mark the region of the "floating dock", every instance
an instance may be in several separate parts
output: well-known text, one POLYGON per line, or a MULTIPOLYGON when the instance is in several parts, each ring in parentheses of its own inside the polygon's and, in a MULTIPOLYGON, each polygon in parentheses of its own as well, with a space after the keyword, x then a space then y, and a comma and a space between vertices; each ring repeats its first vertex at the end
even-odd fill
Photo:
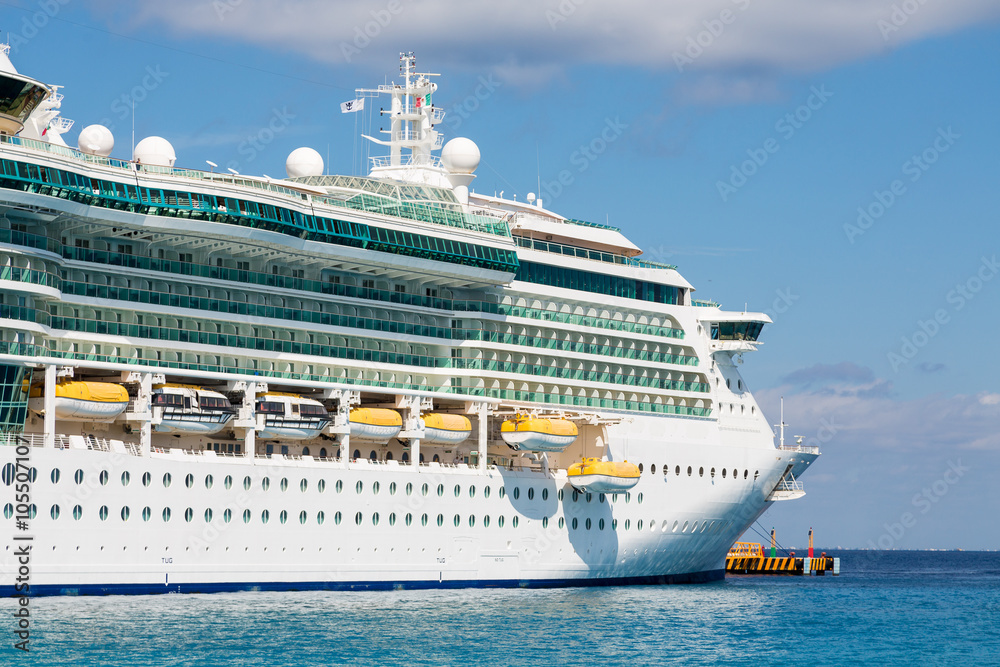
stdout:
POLYGON ((840 574, 840 559, 826 556, 825 552, 818 557, 813 557, 812 534, 810 529, 809 557, 795 557, 794 552, 788 557, 778 557, 776 553, 774 533, 772 530, 771 555, 766 555, 762 545, 758 543, 736 542, 726 557, 726 572, 730 574, 764 574, 809 575, 822 576, 829 572, 835 576, 840 574))

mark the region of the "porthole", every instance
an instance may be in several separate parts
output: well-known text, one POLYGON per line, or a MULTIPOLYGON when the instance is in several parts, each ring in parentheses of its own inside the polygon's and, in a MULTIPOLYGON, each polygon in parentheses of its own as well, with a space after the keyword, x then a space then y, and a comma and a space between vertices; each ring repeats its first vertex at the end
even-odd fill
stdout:
POLYGON ((394 495, 396 493, 397 485, 395 482, 391 482, 389 486, 389 493, 390 495, 394 495))
POLYGON ((321 510, 319 511, 318 511, 316 516, 317 522, 317 524, 322 525, 325 521, 325 512, 321 510))
POLYGON ((130 482, 130 474, 128 471, 124 471, 121 476, 121 482, 123 486, 128 486, 130 482))
POLYGON ((502 499, 506 496, 506 488, 502 486, 498 490, 498 496, 501 500, 502 499))
POLYGON ((675 475, 678 476, 681 474, 681 469, 679 465, 677 466, 675 466, 675 475))
POLYGON ((210 489, 212 488, 214 484, 214 480, 213 476, 210 474, 205 476, 205 487, 206 489, 210 489))
POLYGON ((194 481, 194 475, 189 473, 185 477, 185 486, 188 488, 192 488, 194 481))
POLYGON ((755 482, 759 477, 759 471, 755 470, 754 478, 755 482))
POLYGON ((625 495, 625 500, 626 504, 630 503, 631 498, 631 494, 630 492, 626 492, 625 495))
POLYGON ((299 487, 301 492, 306 492, 308 488, 308 483, 307 479, 304 478, 300 480, 300 484, 299 487))
POLYGON ((224 479, 224 488, 227 490, 231 489, 233 481, 232 477, 231 475, 227 475, 224 479))
POLYGON ((232 510, 228 508, 224 510, 223 514, 223 518, 225 523, 230 523, 232 519, 232 510))
POLYGON ((548 517, 543 517, 542 520, 542 526, 543 528, 547 528, 548 524, 548 517))
POLYGON ((518 526, 519 521, 519 517, 516 515, 512 517, 512 528, 517 528, 518 526))
POLYGON ((78 469, 74 474, 74 481, 78 484, 82 484, 84 479, 84 473, 82 469, 78 469))
POLYGON ((144 522, 148 522, 151 518, 152 512, 150 507, 147 506, 142 509, 142 518, 144 522))
POLYGON ((51 481, 54 485, 58 483, 60 479, 60 470, 57 468, 55 468, 51 471, 50 476, 51 481))
POLYGON ((488 528, 490 524, 490 516, 488 515, 484 515, 483 520, 483 527, 488 528))
POLYGON ((361 525, 361 524, 363 520, 363 515, 361 511, 357 512, 355 517, 356 525, 361 525))
POLYGON ((456 514, 457 515, 454 515, 453 523, 455 527, 459 527, 461 520, 460 515, 456 514))
POLYGON ((743 478, 746 479, 748 478, 749 472, 749 471, 745 469, 744 472, 743 478))
POLYGON ((205 522, 207 523, 211 523, 213 518, 213 510, 211 509, 206 509, 204 514, 205 522))
POLYGON ((390 526, 394 526, 396 521, 396 517, 395 513, 390 513, 388 521, 390 526))
POLYGON ((598 497, 599 497, 599 502, 602 504, 606 502, 606 496, 604 493, 600 493, 598 497))
POLYGON ((251 511, 249 509, 245 509, 243 513, 243 519, 244 523, 249 523, 252 517, 251 511))
POLYGON ((727 469, 723 468, 721 472, 722 478, 725 479, 727 475, 727 469))
POLYGON ((693 468, 690 466, 688 466, 687 469, 687 475, 690 476, 691 476, 693 472, 693 468))
POLYGON ((685 521, 682 526, 681 531, 682 533, 686 533, 689 525, 689 521, 685 521))
POLYGON ((4 483, 9 486, 14 484, 16 476, 16 466, 12 463, 6 463, 2 469, 2 473, 0 473, 0 477, 4 483))
POLYGON ((643 501, 643 494, 641 491, 637 496, 637 500, 640 505, 643 501))
POLYGON ((262 510, 261 515, 261 520, 263 524, 267 524, 269 522, 269 518, 270 516, 269 511, 265 509, 266 510, 262 510))
POLYGON ((168 507, 164 508, 161 515, 164 522, 169 522, 171 518, 171 513, 172 515, 171 509, 168 507))
POLYGON ((191 508, 187 508, 184 514, 184 518, 186 522, 191 522, 193 519, 193 509, 191 508))
POLYGON ((600 519, 598 525, 598 529, 603 531, 605 528, 605 521, 602 517, 602 519, 600 519))
POLYGON ((342 520, 342 513, 339 511, 337 511, 334 516, 334 521, 336 525, 340 525, 342 520))
POLYGON ((656 470, 656 466, 655 464, 651 464, 650 468, 650 472, 651 474, 655 474, 656 470))
POLYGON ((694 521, 692 524, 691 529, 691 534, 696 533, 698 529, 699 523, 698 521, 694 521))
POLYGON ((261 487, 263 491, 269 491, 270 481, 269 477, 264 477, 261 481, 261 487))
POLYGON ((504 527, 505 519, 503 515, 499 515, 497 519, 498 526, 499 528, 503 528, 504 527))
POLYGON ((427 483, 424 483, 421 488, 421 492, 422 496, 427 496, 429 491, 429 487, 427 483))
POLYGON ((560 530, 564 528, 565 522, 564 518, 560 517, 558 521, 558 527, 560 530))
POLYGON ((141 481, 143 486, 146 487, 150 486, 151 482, 151 475, 149 472, 145 472, 142 476, 141 481))
POLYGON ((470 485, 469 490, 469 496, 470 498, 474 498, 476 494, 476 489, 474 485, 470 485))
POLYGON ((574 489, 573 494, 573 499, 572 499, 574 503, 577 502, 580 496, 580 492, 578 490, 574 489))
POLYGON ((427 526, 428 522, 428 516, 425 512, 421 517, 421 525, 423 526, 427 526))
POLYGON ((379 513, 375 512, 372 517, 372 521, 373 525, 377 526, 379 522, 379 513))
POLYGON ((716 471, 714 467, 712 469, 711 467, 710 474, 711 478, 714 478, 716 474, 716 471))
POLYGON ((405 494, 409 497, 412 493, 413 487, 412 483, 407 483, 405 489, 405 494))
POLYGON ((529 487, 527 492, 528 500, 533 500, 534 496, 534 491, 533 487, 529 487))
POLYGON ((743 389, 742 380, 738 380, 738 389, 741 390, 743 389))
POLYGON ((643 468, 643 463, 639 463, 638 465, 638 469, 641 475, 642 472, 643 474, 644 466, 643 468))
POLYGON ((282 510, 279 514, 279 521, 281 524, 285 524, 287 520, 287 512, 286 510, 282 510))
POLYGON ((287 491, 288 486, 288 482, 287 478, 282 478, 280 482, 280 490, 283 492, 287 491))
POLYGON ((489 486, 485 486, 483 492, 484 498, 489 498, 491 494, 491 487, 489 486))
POLYGON ((373 495, 378 495, 380 490, 380 483, 377 481, 372 484, 372 487, 373 495))
POLYGON ((341 480, 337 480, 335 487, 336 493, 341 493, 343 489, 343 481, 341 480))
POLYGON ((589 492, 587 492, 586 495, 586 502, 589 503, 592 501, 593 494, 589 492))
POLYGON ((515 500, 519 499, 520 492, 518 487, 515 486, 513 490, 513 497, 515 500))
POLYGON ((662 467, 663 475, 666 476, 669 474, 669 468, 667 464, 664 464, 662 467))
POLYGON ((461 492, 461 489, 460 485, 455 485, 454 489, 454 493, 455 497, 459 497, 461 492))
POLYGON ((73 516, 74 520, 80 520, 82 516, 82 508, 79 504, 73 507, 73 516))
POLYGON ((708 522, 704 522, 702 523, 701 532, 704 533, 709 526, 708 527, 708 522))
POLYGON ((731 379, 727 378, 727 388, 730 388, 731 390, 731 379))
POLYGON ((678 529, 679 523, 675 520, 672 525, 671 532, 676 533, 678 529))
POLYGON ((411 513, 407 513, 404 518, 404 522, 406 526, 410 526, 412 522, 412 515, 411 513))
POLYGON ((541 497, 543 501, 547 501, 549 494, 547 487, 542 489, 541 497))
POLYGON ((99 481, 101 485, 107 485, 109 478, 109 474, 107 470, 101 470, 99 477, 99 481))
POLYGON ((443 496, 444 489, 444 485, 440 483, 437 487, 437 496, 439 497, 443 496))
POLYGON ((443 526, 443 523, 444 519, 442 514, 438 514, 437 517, 437 526, 439 527, 443 526))
POLYGON ((123 522, 128 520, 130 515, 130 509, 128 506, 124 506, 121 510, 120 515, 123 522))
POLYGON ((28 506, 28 519, 34 519, 37 514, 37 506, 33 503, 28 506))
POLYGON ((325 492, 326 484, 325 479, 320 479, 317 484, 317 489, 319 493, 321 493, 325 492))
POLYGON ((624 530, 627 531, 630 529, 630 519, 626 519, 624 525, 624 530))
POLYGON ((618 523, 617 521, 618 520, 613 518, 611 522, 611 530, 616 532, 618 523))
POLYGON ((172 481, 172 477, 170 473, 164 473, 162 480, 163 486, 166 488, 170 487, 172 481))
POLYGON ((99 518, 103 521, 107 519, 109 511, 107 506, 101 506, 99 513, 99 518))
POLYGON ((355 486, 356 488, 356 493, 360 495, 363 491, 363 483, 362 481, 358 481, 355 486))
POLYGON ((60 514, 60 510, 59 505, 56 504, 51 506, 50 515, 53 520, 57 520, 60 514))
POLYGON ((592 520, 588 517, 585 522, 585 526, 586 530, 590 530, 592 526, 592 520))
POLYGON ((243 485, 245 490, 250 490, 250 489, 252 485, 252 481, 250 477, 246 476, 244 480, 243 485))

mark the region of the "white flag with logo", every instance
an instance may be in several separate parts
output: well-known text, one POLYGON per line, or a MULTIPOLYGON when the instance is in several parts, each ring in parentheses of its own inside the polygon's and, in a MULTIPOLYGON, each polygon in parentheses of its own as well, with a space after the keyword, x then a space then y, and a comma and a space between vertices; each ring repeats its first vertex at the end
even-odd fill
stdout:
POLYGON ((358 111, 363 110, 364 106, 364 98, 352 100, 347 102, 341 103, 341 107, 342 113, 349 113, 358 111))

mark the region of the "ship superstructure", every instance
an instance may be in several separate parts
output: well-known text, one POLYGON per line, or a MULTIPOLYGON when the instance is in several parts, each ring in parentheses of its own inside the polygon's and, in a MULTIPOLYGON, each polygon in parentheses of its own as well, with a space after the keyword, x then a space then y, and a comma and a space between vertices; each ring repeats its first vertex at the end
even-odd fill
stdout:
MULTIPOLYGON (((5 541, 12 546, 22 520, 33 540, 32 590, 38 593, 141 592, 411 586, 536 585, 699 581, 722 577, 727 548, 774 501, 802 495, 796 478, 819 454, 812 447, 779 446, 737 368, 743 354, 756 349, 766 314, 728 311, 698 299, 674 266, 645 261, 619 228, 564 218, 532 196, 522 202, 470 192, 480 152, 468 138, 443 143, 432 75, 416 73, 413 54, 401 55, 401 82, 358 94, 391 96, 388 157, 375 159, 368 177, 324 175, 321 156, 306 147, 292 153, 284 180, 175 168, 172 146, 155 136, 138 143, 132 161, 109 158, 113 137, 99 125, 83 129, 77 150, 22 132, 34 107, 51 112, 54 89, 9 71, 1 74, 35 103, 7 99, 0 125, 0 421, 5 541), (566 473, 587 457, 589 484, 621 492, 598 493, 566 473), (31 478, 30 503, 13 499, 19 471, 31 478)), ((2 558, 1 591, 11 592, 15 551, 9 545, 2 558)))

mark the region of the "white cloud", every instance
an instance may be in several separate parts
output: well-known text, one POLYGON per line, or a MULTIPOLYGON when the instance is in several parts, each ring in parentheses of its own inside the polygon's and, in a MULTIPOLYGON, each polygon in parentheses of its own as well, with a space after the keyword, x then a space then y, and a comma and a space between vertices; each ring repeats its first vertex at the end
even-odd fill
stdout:
MULTIPOLYGON (((103 0, 96 3, 135 27, 165 26, 180 36, 222 36, 276 50, 293 51, 330 64, 366 64, 383 68, 403 50, 412 50, 434 70, 459 67, 493 70, 497 66, 530 73, 534 85, 539 76, 553 76, 565 67, 589 64, 639 66, 655 70, 677 71, 676 57, 693 43, 685 70, 707 72, 813 71, 878 54, 896 46, 997 18, 1000 6, 993 0, 910 0, 894 4, 881 0, 714 0, 708 2, 636 0, 612 3, 600 0, 464 0, 387 0, 375 3, 333 2, 326 0, 190 0, 136 2, 126 6, 103 0), (893 6, 914 9, 893 16, 893 6)), ((736 93, 745 97, 748 78, 735 78, 736 93)), ((720 92, 708 84, 696 93, 711 96, 720 92)))

